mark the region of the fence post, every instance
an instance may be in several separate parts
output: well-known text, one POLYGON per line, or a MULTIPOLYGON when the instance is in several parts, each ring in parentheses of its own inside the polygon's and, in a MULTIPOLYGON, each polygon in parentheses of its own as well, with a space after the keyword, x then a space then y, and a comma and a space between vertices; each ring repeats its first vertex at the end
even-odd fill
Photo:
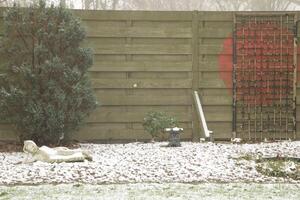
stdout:
MULTIPOLYGON (((199 87, 199 37, 199 26, 198 11, 193 11, 192 16, 192 37, 191 41, 192 53, 192 90, 190 94, 192 98, 192 96, 194 91, 198 91, 199 87)), ((200 126, 194 101, 192 101, 192 125, 193 141, 199 141, 200 137, 200 126)))

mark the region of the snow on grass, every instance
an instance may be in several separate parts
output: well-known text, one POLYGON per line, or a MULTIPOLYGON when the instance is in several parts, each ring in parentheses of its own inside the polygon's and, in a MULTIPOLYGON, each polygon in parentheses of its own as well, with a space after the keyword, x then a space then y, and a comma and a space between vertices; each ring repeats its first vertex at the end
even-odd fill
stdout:
POLYGON ((130 199, 135 200, 139 199, 148 200, 162 200, 167 199, 180 200, 185 199, 194 200, 192 199, 211 200, 220 199, 224 200, 228 199, 233 200, 250 200, 254 199, 258 200, 273 199, 271 200, 294 199, 300 199, 300 184, 274 184, 240 183, 218 184, 214 183, 194 184, 170 183, 159 184, 157 183, 151 183, 147 184, 143 183, 137 183, 135 184, 122 184, 100 185, 78 184, 43 185, 35 186, 16 186, 10 187, 4 186, 0 186, 0 199, 21 200, 26 200, 39 199, 44 200, 53 199, 76 200, 82 199, 87 200, 97 199, 106 200, 118 199, 123 200, 130 199))

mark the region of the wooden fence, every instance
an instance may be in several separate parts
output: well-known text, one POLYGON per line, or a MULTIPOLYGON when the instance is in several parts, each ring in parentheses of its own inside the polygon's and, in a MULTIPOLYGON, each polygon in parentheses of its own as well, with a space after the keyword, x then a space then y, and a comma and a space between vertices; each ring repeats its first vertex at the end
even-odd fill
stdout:
MULTIPOLYGON (((142 140, 149 139, 149 135, 144 132, 142 125, 143 118, 148 111, 164 111, 176 117, 180 122, 180 126, 184 128, 183 140, 196 140, 203 136, 193 103, 193 91, 198 90, 204 107, 209 129, 214 131, 215 139, 230 139, 232 132, 232 100, 231 89, 232 45, 232 32, 234 12, 185 12, 131 11, 77 11, 73 12, 80 18, 87 32, 87 38, 82 45, 94 48, 94 64, 90 71, 93 86, 100 105, 87 120, 87 124, 74 134, 74 138, 80 140, 104 140, 108 141, 115 140, 142 140)), ((14 139, 15 135, 9 126, 1 126, 0 133, 0 139, 14 139)), ((297 124, 300 130, 300 120, 297 124)), ((298 100, 298 111, 300 105, 298 100)))

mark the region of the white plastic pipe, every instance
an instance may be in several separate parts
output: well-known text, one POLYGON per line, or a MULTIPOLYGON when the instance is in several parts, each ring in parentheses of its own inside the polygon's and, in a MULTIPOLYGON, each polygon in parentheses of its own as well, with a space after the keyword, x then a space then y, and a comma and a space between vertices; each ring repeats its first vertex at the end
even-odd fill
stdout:
POLYGON ((205 118, 202 106, 200 100, 199 96, 197 91, 194 91, 194 98, 196 105, 197 111, 200 119, 202 123, 202 125, 204 132, 206 138, 211 138, 211 133, 212 135, 213 131, 208 130, 207 124, 205 118))

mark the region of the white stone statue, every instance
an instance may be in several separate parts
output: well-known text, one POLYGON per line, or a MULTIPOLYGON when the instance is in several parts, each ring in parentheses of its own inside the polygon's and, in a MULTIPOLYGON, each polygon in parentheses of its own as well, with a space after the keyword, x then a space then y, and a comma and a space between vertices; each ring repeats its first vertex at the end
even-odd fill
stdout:
POLYGON ((77 162, 87 160, 92 161, 92 157, 87 152, 80 149, 69 149, 65 147, 62 147, 50 148, 46 146, 38 147, 34 142, 30 140, 25 140, 24 143, 23 151, 26 153, 31 154, 33 158, 32 162, 36 161, 40 161, 52 163, 57 162, 55 163, 66 162, 77 162))

